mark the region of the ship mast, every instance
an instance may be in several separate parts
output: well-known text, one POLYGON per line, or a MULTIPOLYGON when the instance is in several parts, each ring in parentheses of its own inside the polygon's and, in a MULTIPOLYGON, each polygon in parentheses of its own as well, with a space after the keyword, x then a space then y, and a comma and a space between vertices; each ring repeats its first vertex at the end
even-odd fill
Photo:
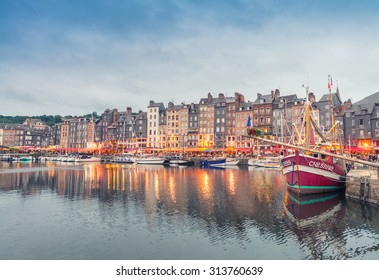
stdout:
POLYGON ((334 124, 335 124, 334 108, 333 103, 332 88, 333 84, 332 77, 331 75, 328 75, 328 84, 329 96, 330 110, 331 116, 330 121, 331 119, 332 134, 332 138, 335 143, 336 140, 336 128, 334 124))
POLYGON ((305 86, 303 85, 306 91, 305 106, 305 147, 308 148, 310 147, 310 127, 311 123, 310 112, 310 103, 308 100, 309 89, 309 85, 305 86))

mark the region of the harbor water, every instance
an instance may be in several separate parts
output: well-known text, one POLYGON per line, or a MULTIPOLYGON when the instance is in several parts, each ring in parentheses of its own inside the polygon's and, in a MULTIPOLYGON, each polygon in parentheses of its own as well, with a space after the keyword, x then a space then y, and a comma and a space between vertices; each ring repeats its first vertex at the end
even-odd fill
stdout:
POLYGON ((379 208, 374 205, 368 205, 345 198, 344 194, 335 193, 314 197, 297 197, 287 191, 282 171, 245 167, 221 168, 176 167, 140 165, 90 163, 86 164, 68 163, 4 163, 0 164, 0 260, 83 260, 132 259, 143 260, 188 259, 192 260, 235 259, 273 260, 332 259, 379 259, 379 208))

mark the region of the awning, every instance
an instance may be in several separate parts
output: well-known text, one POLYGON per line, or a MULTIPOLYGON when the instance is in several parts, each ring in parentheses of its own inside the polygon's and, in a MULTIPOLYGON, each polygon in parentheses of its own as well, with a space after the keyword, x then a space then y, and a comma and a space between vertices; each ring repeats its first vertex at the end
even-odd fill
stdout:
POLYGON ((372 151, 372 148, 368 147, 365 148, 361 147, 351 146, 353 147, 345 147, 344 151, 345 149, 345 151, 358 152, 368 152, 372 151))
POLYGON ((236 148, 237 151, 244 152, 251 152, 252 150, 252 148, 250 147, 245 148, 247 147, 243 148, 236 148))

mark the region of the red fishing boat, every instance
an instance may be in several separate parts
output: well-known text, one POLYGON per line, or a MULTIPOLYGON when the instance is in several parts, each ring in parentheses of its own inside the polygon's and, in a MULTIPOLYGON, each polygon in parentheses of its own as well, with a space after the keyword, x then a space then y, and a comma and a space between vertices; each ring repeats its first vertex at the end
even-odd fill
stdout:
MULTIPOLYGON (((333 126, 326 134, 331 135, 331 139, 327 139, 318 128, 310 113, 311 105, 308 100, 305 104, 305 119, 304 117, 305 133, 304 140, 302 144, 305 150, 300 147, 296 149, 294 154, 284 156, 282 161, 283 171, 288 184, 288 189, 300 195, 307 194, 315 194, 341 190, 345 189, 346 166, 344 161, 333 157, 332 155, 326 155, 308 152, 310 149, 323 151, 323 147, 327 147, 332 151, 337 151, 338 148, 342 154, 342 146, 341 142, 337 144, 336 139, 341 139, 338 134, 338 123, 334 124, 334 117, 330 81, 328 84, 330 96, 330 104, 333 126), (315 145, 313 127, 323 140, 324 144, 315 145)), ((307 94, 308 96, 308 87, 307 94)))
POLYGON ((300 195, 322 193, 336 191, 345 189, 345 179, 346 173, 343 167, 339 163, 335 163, 333 157, 327 157, 323 159, 313 156, 304 154, 300 154, 300 150, 296 150, 295 154, 286 156, 284 157, 282 162, 283 168, 283 172, 287 181, 288 189, 300 195))

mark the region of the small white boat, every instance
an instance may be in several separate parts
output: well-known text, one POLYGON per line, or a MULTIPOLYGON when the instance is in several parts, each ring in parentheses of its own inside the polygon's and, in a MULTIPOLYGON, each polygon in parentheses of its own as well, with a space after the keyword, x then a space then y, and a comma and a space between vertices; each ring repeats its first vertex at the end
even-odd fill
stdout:
POLYGON ((77 158, 72 156, 71 156, 67 157, 66 163, 67 162, 75 162, 77 158))
POLYGON ((179 159, 170 159, 169 164, 172 165, 185 166, 189 166, 194 165, 194 161, 189 160, 185 159, 177 158, 179 159))
POLYGON ((168 162, 169 161, 164 158, 151 156, 144 156, 142 157, 138 157, 134 158, 134 162, 137 164, 163 164, 168 162))
POLYGON ((227 158, 225 162, 226 167, 227 166, 231 166, 238 165, 239 161, 238 159, 228 158, 227 158))
POLYGON ((127 155, 124 155, 120 156, 115 156, 112 161, 115 163, 134 163, 134 161, 132 157, 127 155))
POLYGON ((86 155, 82 155, 75 159, 75 162, 100 162, 101 160, 101 158, 99 157, 90 156, 86 155))
POLYGON ((251 166, 266 168, 280 168, 280 158, 278 157, 266 157, 264 158, 252 158, 248 160, 248 165, 251 166))

